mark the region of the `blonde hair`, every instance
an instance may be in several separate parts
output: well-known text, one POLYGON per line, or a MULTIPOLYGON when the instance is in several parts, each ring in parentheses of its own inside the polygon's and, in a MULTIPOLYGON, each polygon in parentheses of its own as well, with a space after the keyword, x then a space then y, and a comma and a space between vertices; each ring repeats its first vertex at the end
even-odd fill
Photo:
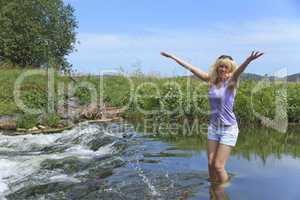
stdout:
POLYGON ((210 82, 209 80, 210 85, 214 84, 218 84, 219 80, 218 74, 217 72, 218 68, 220 65, 224 65, 228 67, 229 71, 229 73, 232 73, 237 67, 237 65, 233 59, 231 59, 231 57, 222 55, 224 56, 220 56, 210 68, 209 72, 210 82))

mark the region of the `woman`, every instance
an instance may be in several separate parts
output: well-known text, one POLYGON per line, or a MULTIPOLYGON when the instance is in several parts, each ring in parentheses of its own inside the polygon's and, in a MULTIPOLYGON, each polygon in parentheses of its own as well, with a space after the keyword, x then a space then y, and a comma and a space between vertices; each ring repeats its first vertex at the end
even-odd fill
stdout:
POLYGON ((175 56, 161 51, 161 55, 174 60, 179 64, 189 70, 198 77, 203 80, 209 82, 209 90, 208 94, 211 110, 211 116, 208 128, 208 160, 209 178, 211 182, 220 183, 224 183, 228 181, 229 177, 225 169, 226 163, 230 155, 231 149, 235 146, 237 139, 239 130, 233 109, 234 99, 236 92, 238 79, 241 74, 252 61, 263 55, 263 53, 252 51, 251 55, 237 68, 235 63, 231 56, 224 55, 220 56, 212 67, 209 73, 203 71, 180 59, 175 56))

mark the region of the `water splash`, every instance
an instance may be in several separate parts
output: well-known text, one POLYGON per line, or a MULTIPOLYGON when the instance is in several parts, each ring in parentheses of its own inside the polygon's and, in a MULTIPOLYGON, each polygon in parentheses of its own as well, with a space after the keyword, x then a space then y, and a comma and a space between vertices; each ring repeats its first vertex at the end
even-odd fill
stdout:
POLYGON ((20 189, 28 184, 30 177, 32 177, 30 182, 40 180, 51 182, 55 181, 72 182, 78 182, 79 180, 66 174, 60 170, 42 173, 41 172, 41 163, 47 161, 63 159, 72 156, 74 156, 79 159, 88 159, 93 160, 96 156, 111 155, 119 151, 115 149, 116 139, 107 139, 106 143, 101 144, 101 140, 112 136, 105 135, 99 124, 91 125, 83 123, 71 130, 64 131, 63 133, 47 135, 33 135, 11 136, 0 135, 0 199, 4 199, 5 196, 20 189), (94 142, 96 144, 92 144, 97 148, 92 150, 90 142, 94 142), (35 177, 39 172, 41 177, 35 177), (97 141, 100 141, 99 145, 97 141))

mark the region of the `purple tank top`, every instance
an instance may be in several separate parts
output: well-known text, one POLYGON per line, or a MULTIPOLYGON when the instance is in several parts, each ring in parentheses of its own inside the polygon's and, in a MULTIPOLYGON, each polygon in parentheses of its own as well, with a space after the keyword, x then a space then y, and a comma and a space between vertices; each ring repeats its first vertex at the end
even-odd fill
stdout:
POLYGON ((236 118, 234 113, 233 111, 234 99, 236 94, 236 90, 235 88, 232 90, 228 88, 228 80, 224 81, 226 82, 222 82, 222 86, 218 89, 215 85, 211 85, 208 92, 208 97, 211 109, 211 112, 210 125, 216 126, 221 125, 233 125, 237 124, 236 118))

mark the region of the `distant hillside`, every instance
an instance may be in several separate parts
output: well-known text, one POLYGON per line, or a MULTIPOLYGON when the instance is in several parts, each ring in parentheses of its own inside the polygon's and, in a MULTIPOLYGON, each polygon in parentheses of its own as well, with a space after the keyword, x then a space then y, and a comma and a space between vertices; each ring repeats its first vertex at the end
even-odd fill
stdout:
POLYGON ((297 74, 294 74, 287 76, 288 81, 296 82, 300 82, 300 73, 295 73, 297 74))
MULTIPOLYGON (((282 80, 286 79, 287 81, 294 82, 300 82, 300 73, 296 73, 296 74, 289 75, 285 77, 281 78, 280 78, 273 76, 267 76, 269 80, 281 79, 282 80)), ((244 80, 260 80, 266 76, 264 76, 251 73, 244 73, 241 75, 241 79, 244 80)))
POLYGON ((240 78, 243 80, 259 80, 263 79, 264 76, 256 74, 250 73, 243 73, 240 78))
MULTIPOLYGON (((260 75, 252 73, 243 73, 241 76, 241 80, 256 80, 258 81, 263 79, 267 75, 260 75)), ((275 76, 268 76, 267 74, 268 79, 270 80, 274 80, 276 78, 277 80, 280 79, 285 79, 286 77, 287 81, 292 82, 300 82, 300 73, 296 73, 296 74, 289 75, 283 78, 279 78, 273 77, 275 76)), ((195 77, 196 78, 193 74, 192 77, 195 77)))

